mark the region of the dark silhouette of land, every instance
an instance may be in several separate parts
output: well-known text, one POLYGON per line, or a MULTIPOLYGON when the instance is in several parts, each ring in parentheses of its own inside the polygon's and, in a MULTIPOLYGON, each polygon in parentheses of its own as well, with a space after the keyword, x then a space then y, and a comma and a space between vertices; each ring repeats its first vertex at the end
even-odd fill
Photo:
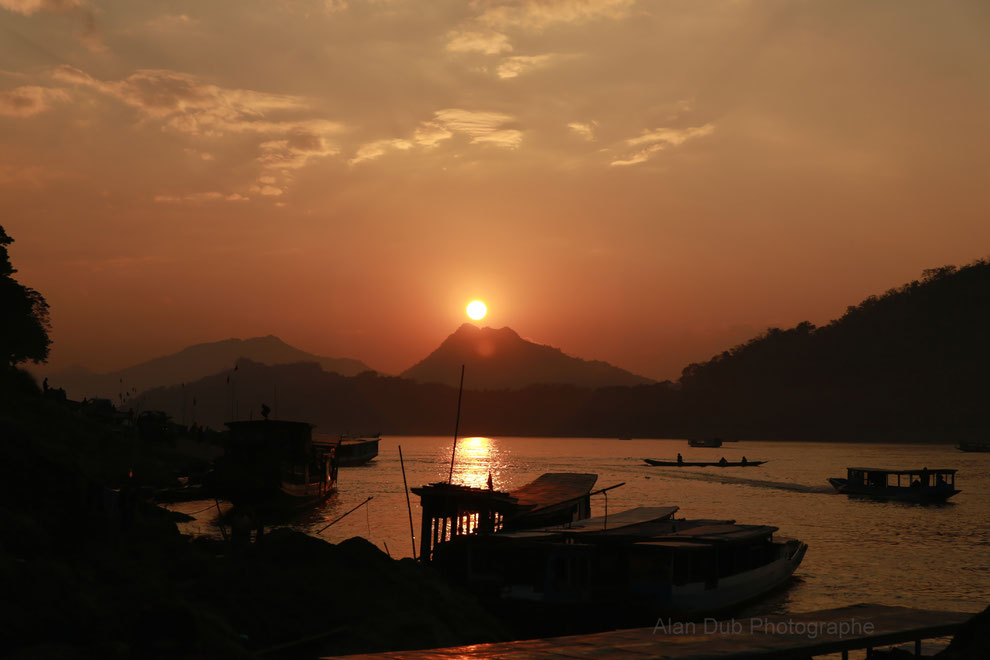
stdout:
POLYGON ((371 368, 357 359, 324 357, 308 353, 285 343, 274 335, 244 339, 234 338, 190 346, 176 353, 156 358, 124 369, 103 374, 95 373, 84 367, 75 367, 47 374, 50 381, 65 389, 70 398, 107 398, 119 403, 122 395, 127 398, 153 387, 175 385, 195 380, 225 370, 230 370, 238 358, 247 358, 263 364, 272 365, 314 361, 327 371, 353 376, 371 368))
POLYGON ((986 437, 990 424, 985 407, 990 395, 990 264, 980 261, 961 268, 948 267, 926 271, 923 278, 849 308, 842 317, 820 328, 806 322, 785 330, 774 328, 703 363, 688 365, 677 383, 598 387, 553 382, 492 390, 493 384, 524 368, 528 351, 574 361, 558 351, 524 342, 510 330, 480 330, 466 324, 428 358, 402 375, 433 374, 446 385, 367 373, 349 377, 326 373, 315 364, 271 366, 243 362, 231 386, 223 373, 177 388, 151 390, 137 402, 143 409, 160 408, 178 416, 185 395, 187 423, 191 397, 197 397, 196 422, 216 426, 271 399, 277 389, 281 417, 311 420, 325 433, 368 428, 388 434, 449 434, 461 358, 468 365, 461 422, 463 433, 501 435, 677 437, 696 434, 741 438, 910 441, 951 441, 986 437), (510 348, 471 363, 472 351, 487 341, 510 348))
POLYGON ((460 366, 465 365, 470 377, 471 388, 478 390, 501 389, 518 389, 532 385, 554 383, 594 388, 618 385, 628 386, 652 383, 651 379, 634 374, 601 361, 588 361, 566 355, 557 348, 526 341, 510 328, 480 328, 466 322, 426 358, 402 373, 403 377, 425 383, 437 383, 458 386, 460 366))

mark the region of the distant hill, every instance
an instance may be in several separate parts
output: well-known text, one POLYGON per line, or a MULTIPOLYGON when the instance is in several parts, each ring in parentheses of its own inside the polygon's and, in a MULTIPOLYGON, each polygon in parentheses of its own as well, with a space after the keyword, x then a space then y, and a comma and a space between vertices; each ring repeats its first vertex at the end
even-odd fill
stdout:
POLYGON ((510 328, 480 328, 466 322, 425 359, 402 373, 403 377, 426 383, 440 383, 456 387, 459 382, 461 364, 466 365, 466 389, 517 389, 536 384, 567 384, 590 388, 647 384, 654 381, 600 361, 589 361, 569 356, 555 348, 526 341, 510 328))
POLYGON ((348 376, 371 370, 368 366, 359 360, 318 356, 306 352, 287 344, 277 337, 270 335, 242 340, 235 338, 190 346, 178 352, 120 370, 104 374, 95 373, 83 367, 76 367, 48 374, 51 387, 64 387, 70 398, 103 397, 117 400, 121 394, 132 396, 153 387, 174 385, 195 380, 233 368, 238 358, 247 358, 257 363, 272 365, 306 362, 319 364, 324 370, 348 376))
POLYGON ((948 266, 924 271, 922 278, 848 308, 842 317, 820 328, 806 321, 789 330, 775 328, 704 363, 688 365, 680 378, 683 400, 680 407, 686 418, 707 419, 716 432, 768 437, 940 441, 950 438, 987 438, 990 427, 987 411, 990 389, 990 262, 981 261, 962 267, 948 266))

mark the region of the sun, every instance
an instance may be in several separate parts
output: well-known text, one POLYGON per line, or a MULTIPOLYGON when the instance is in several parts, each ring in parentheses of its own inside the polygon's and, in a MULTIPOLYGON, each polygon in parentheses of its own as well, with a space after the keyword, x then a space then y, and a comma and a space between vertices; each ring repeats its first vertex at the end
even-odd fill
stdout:
POLYGON ((481 300, 474 300, 467 305, 466 312, 469 317, 474 320, 479 320, 485 317, 487 313, 487 307, 481 300))

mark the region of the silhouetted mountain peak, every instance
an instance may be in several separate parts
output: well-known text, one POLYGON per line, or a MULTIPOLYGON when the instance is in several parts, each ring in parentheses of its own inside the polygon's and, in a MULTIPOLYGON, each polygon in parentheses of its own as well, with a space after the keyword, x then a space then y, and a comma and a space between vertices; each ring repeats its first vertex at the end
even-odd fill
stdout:
POLYGON ((652 381, 603 362, 584 360, 566 355, 557 348, 537 344, 526 340, 510 327, 499 328, 481 327, 465 322, 424 360, 404 372, 403 376, 424 382, 435 382, 457 385, 460 365, 464 364, 469 372, 466 381, 472 389, 511 389, 539 383, 562 383, 593 387, 640 384, 652 381))

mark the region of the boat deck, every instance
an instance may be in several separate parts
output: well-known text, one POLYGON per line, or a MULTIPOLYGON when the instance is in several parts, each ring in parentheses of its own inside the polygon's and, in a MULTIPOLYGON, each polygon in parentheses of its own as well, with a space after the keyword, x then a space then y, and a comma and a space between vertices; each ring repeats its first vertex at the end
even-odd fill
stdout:
POLYGON ((400 660, 438 660, 496 658, 511 660, 534 660, 592 658, 599 660, 648 660, 652 659, 697 660, 725 658, 774 659, 805 657, 898 644, 951 635, 975 614, 937 611, 869 604, 860 604, 841 608, 789 615, 780 615, 723 621, 716 632, 712 621, 694 623, 695 630, 674 628, 670 622, 663 621, 668 632, 659 627, 624 630, 594 634, 437 649, 343 656, 351 660, 366 660, 388 658, 400 660))

